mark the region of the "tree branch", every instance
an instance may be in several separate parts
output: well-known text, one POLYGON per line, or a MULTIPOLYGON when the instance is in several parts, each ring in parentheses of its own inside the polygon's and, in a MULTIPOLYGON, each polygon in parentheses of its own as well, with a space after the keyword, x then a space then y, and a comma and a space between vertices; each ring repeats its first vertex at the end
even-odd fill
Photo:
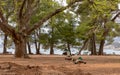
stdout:
POLYGON ((5 34, 10 35, 15 32, 14 28, 11 26, 5 23, 1 22, 0 23, 0 28, 5 34))
POLYGON ((61 12, 73 5, 74 3, 79 2, 84 0, 73 0, 73 1, 66 6, 67 7, 62 7, 58 9, 57 9, 54 11, 50 13, 42 19, 37 23, 34 24, 32 28, 32 26, 29 28, 28 29, 27 33, 28 35, 32 33, 32 31, 33 31, 38 28, 45 22, 52 17, 61 12))
POLYGON ((0 29, 5 33, 9 35, 13 33, 15 31, 13 27, 9 25, 8 24, 6 20, 3 15, 2 10, 0 10, 0 29))
POLYGON ((116 18, 120 15, 120 11, 118 11, 118 13, 110 20, 114 22, 116 18))
MULTIPOLYGON (((29 28, 30 19, 35 11, 35 10, 37 10, 37 6, 39 4, 39 0, 37 0, 35 1, 35 0, 28 0, 26 1, 26 5, 24 5, 26 7, 24 8, 24 12, 22 12, 22 17, 21 17, 21 20, 20 20, 21 22, 20 23, 22 23, 20 28, 20 32, 26 32, 27 29, 29 28), (34 2, 36 2, 34 3, 34 2), (32 9, 32 10, 31 10, 32 9)), ((24 1, 23 4, 25 3, 24 1)), ((23 5, 22 5, 23 6, 23 5)))
POLYGON ((27 0, 24 0, 21 6, 19 13, 19 19, 21 20, 23 16, 23 9, 25 5, 26 1, 27 0))

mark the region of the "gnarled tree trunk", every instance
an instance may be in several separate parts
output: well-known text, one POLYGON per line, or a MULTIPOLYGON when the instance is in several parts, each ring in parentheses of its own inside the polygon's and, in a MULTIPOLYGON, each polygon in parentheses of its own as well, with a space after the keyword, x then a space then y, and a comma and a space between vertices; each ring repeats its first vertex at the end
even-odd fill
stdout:
POLYGON ((13 39, 15 46, 15 57, 20 58, 24 57, 22 58, 28 58, 26 46, 26 37, 19 34, 17 36, 17 39, 13 37, 15 39, 13 39))

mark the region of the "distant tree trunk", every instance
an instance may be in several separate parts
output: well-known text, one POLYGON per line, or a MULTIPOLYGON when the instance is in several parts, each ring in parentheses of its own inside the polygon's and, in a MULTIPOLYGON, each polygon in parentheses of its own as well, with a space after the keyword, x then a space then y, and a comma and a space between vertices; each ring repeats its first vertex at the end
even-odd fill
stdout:
POLYGON ((4 37, 4 42, 3 46, 4 44, 3 49, 3 54, 6 54, 7 52, 7 34, 5 34, 4 37))
MULTIPOLYGON (((51 28, 51 32, 50 43, 50 55, 53 55, 54 53, 54 48, 53 50, 54 46, 54 34, 53 36, 54 31, 54 27, 51 28)), ((53 22, 53 19, 50 20, 53 22)))
POLYGON ((105 29, 102 36, 103 38, 100 43, 99 52, 98 54, 101 55, 103 55, 103 51, 105 42, 105 39, 108 34, 109 29, 106 29, 105 27, 105 29))
POLYGON ((36 54, 40 54, 40 43, 35 40, 35 42, 36 54))
POLYGON ((90 39, 86 39, 83 43, 83 45, 79 51, 79 53, 77 54, 81 55, 81 51, 85 48, 89 40, 90 39))
MULTIPOLYGON (((106 25, 107 21, 108 21, 106 17, 104 19, 104 30, 102 36, 103 39, 101 40, 99 49, 99 53, 97 54, 102 55, 103 55, 103 51, 105 42, 106 36, 108 35, 109 29, 106 25)), ((110 20, 113 21, 114 21, 114 19, 110 20)))
POLYGON ((93 34, 93 46, 94 50, 93 48, 94 55, 97 55, 96 49, 96 45, 95 34, 93 34))
POLYGON ((28 52, 28 54, 32 54, 31 50, 31 46, 29 42, 27 42, 28 52))
POLYGON ((93 33, 92 37, 90 39, 89 50, 91 51, 91 55, 97 55, 96 51, 96 47, 95 38, 95 34, 93 33))
POLYGON ((103 40, 105 39, 101 40, 100 44, 99 53, 97 54, 102 55, 103 55, 103 51, 105 40, 103 40))
POLYGON ((39 37, 40 35, 40 29, 39 29, 35 31, 34 36, 34 42, 36 50, 36 54, 41 54, 40 51, 40 42, 37 40, 41 38, 39 37))
POLYGON ((92 43, 93 43, 91 38, 90 37, 89 46, 89 51, 91 51, 91 55, 93 55, 93 47, 92 43))
POLYGON ((54 54, 54 50, 53 47, 54 49, 54 44, 52 42, 50 45, 50 55, 53 55, 54 54))
POLYGON ((70 45, 67 41, 67 47, 70 53, 71 56, 71 52, 70 45))

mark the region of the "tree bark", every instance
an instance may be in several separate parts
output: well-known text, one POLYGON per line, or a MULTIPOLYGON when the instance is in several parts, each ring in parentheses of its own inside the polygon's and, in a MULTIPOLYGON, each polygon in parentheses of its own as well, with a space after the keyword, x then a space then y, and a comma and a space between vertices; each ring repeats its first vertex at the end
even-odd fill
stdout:
POLYGON ((103 39, 102 41, 101 39, 99 51, 98 55, 103 55, 103 51, 105 40, 103 39))
POLYGON ((3 50, 3 54, 6 54, 7 52, 7 46, 6 48, 7 44, 7 35, 5 33, 4 38, 4 45, 3 50))
POLYGON ((90 39, 89 47, 89 51, 91 51, 91 55, 97 55, 96 51, 96 47, 95 38, 95 34, 93 33, 92 37, 90 39))
POLYGON ((13 36, 14 40, 13 39, 15 46, 15 57, 18 58, 28 58, 26 46, 26 37, 19 34, 15 34, 17 35, 17 39, 16 40, 13 36))

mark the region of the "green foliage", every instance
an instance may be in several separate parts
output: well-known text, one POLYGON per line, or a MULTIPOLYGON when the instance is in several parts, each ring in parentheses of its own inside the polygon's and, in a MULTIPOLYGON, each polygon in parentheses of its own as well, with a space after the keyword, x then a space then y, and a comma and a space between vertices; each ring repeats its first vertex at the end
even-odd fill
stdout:
POLYGON ((9 0, 1 0, 0 3, 0 8, 4 14, 7 19, 8 19, 8 17, 12 15, 14 11, 14 6, 13 1, 9 0))
POLYGON ((52 0, 41 0, 38 6, 36 7, 38 7, 37 11, 34 12, 35 16, 34 14, 31 19, 31 24, 33 24, 37 22, 48 14, 53 11, 57 8, 61 6, 56 2, 52 0))
POLYGON ((76 33, 75 26, 75 20, 72 18, 76 18, 71 16, 73 15, 68 12, 62 15, 64 16, 60 18, 61 17, 57 18, 60 19, 58 23, 57 22, 56 27, 57 31, 58 30, 60 36, 61 34, 61 39, 65 42, 73 43, 74 40, 75 42, 75 31, 76 33))
POLYGON ((89 33, 87 32, 89 32, 91 28, 88 24, 87 22, 83 22, 85 23, 81 23, 80 26, 77 27, 77 34, 78 38, 85 39, 89 37, 88 35, 89 33))
MULTIPOLYGON (((112 22, 111 21, 111 16, 112 16, 111 12, 118 9, 117 8, 118 0, 83 0, 82 2, 74 4, 74 5, 65 12, 61 12, 61 13, 49 19, 47 25, 49 25, 49 27, 48 27, 50 30, 47 34, 43 33, 40 34, 40 37, 38 41, 43 44, 47 47, 52 43, 56 44, 59 43, 64 43, 62 44, 68 43, 72 45, 80 45, 80 42, 75 40, 77 39, 81 41, 87 39, 91 37, 94 32, 98 40, 104 39, 103 34, 105 30, 105 28, 109 29, 109 36, 114 36, 118 35, 119 30, 120 26, 117 25, 112 22), (79 18, 79 20, 75 20, 78 18, 79 18), (115 31, 111 31, 113 30, 113 27, 115 31), (78 24, 78 26, 75 25, 78 24)), ((30 23, 31 26, 36 23, 41 19, 47 15, 51 12, 62 6, 57 2, 53 0, 41 0, 36 4, 36 1, 38 0, 32 0, 31 7, 35 5, 37 5, 35 7, 37 10, 32 13, 34 14, 31 14, 30 23)), ((23 0, 0 0, 0 8, 3 12, 7 19, 9 16, 9 23, 13 23, 17 25, 18 23, 18 13, 22 4, 23 0)), ((72 2, 74 0, 66 0, 67 4, 68 3, 72 2)), ((24 14, 27 10, 27 8, 25 8, 24 7, 23 12, 24 14)), ((19 30, 16 26, 14 30, 19 31, 19 30)), ((64 1, 65 1, 65 0, 61 0, 64 1)), ((32 8, 31 10, 33 10, 32 8)))

